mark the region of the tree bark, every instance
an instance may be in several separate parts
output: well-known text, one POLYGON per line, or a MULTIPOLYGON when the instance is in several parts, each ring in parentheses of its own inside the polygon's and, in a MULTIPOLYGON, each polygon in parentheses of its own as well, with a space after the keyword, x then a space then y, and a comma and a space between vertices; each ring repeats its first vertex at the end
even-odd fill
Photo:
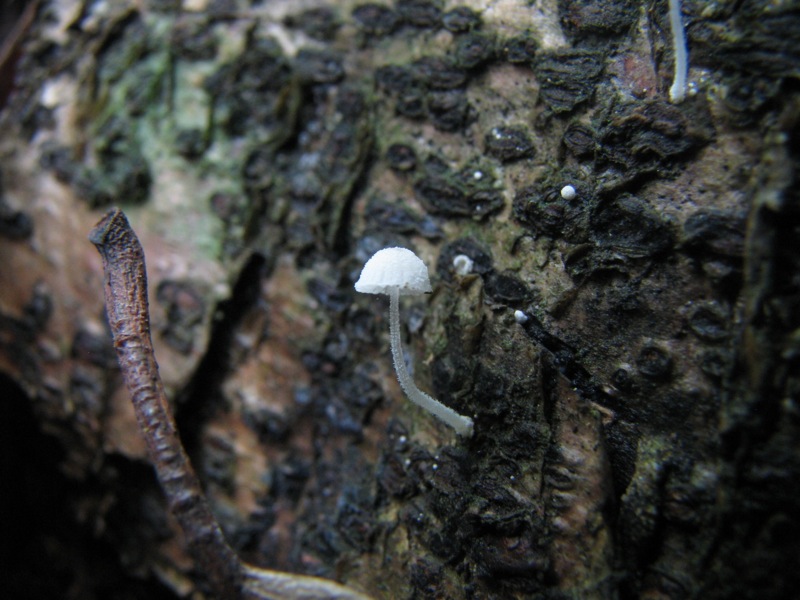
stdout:
POLYGON ((153 475, 117 365, 103 306, 102 265, 86 235, 110 206, 124 207, 147 253, 153 346, 181 437, 230 546, 250 565, 335 579, 374 598, 786 598, 800 585, 800 380, 800 230, 798 97, 800 9, 795 3, 685 3, 680 14, 688 42, 689 84, 685 100, 670 101, 675 53, 667 0, 397 2, 50 1, 35 2, 0 58, 0 89, 13 88, 0 109, 0 385, 4 405, 2 478, 13 507, 4 517, 3 583, 12 598, 172 598, 208 594, 153 475), (378 248, 410 247, 429 265, 434 293, 400 303, 406 361, 419 387, 474 422, 474 436, 465 438, 405 399, 392 371, 386 300, 353 291, 360 268, 378 248))

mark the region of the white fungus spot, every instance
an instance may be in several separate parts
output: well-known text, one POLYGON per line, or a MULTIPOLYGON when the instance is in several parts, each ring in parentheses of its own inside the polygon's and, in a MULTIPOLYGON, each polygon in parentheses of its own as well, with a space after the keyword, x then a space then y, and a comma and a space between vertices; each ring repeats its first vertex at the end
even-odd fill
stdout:
POLYGON ((566 200, 571 201, 577 196, 577 192, 573 185, 565 185, 560 191, 561 197, 566 200))
POLYGON ((524 312, 520 310, 516 310, 514 314, 514 317, 517 323, 522 324, 526 322, 529 318, 524 312))
POLYGON ((453 267, 456 273, 460 276, 464 276, 472 272, 473 267, 474 263, 470 257, 464 254, 459 254, 454 257, 453 262, 453 267))

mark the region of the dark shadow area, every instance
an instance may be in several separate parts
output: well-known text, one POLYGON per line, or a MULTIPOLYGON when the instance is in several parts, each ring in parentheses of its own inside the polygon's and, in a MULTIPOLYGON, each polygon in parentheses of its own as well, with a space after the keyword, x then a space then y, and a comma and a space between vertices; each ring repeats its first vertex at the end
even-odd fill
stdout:
POLYGON ((118 552, 102 540, 95 537, 74 518, 75 509, 87 484, 68 480, 58 469, 64 453, 59 441, 42 433, 35 418, 32 400, 8 377, 0 372, 0 400, 3 416, 0 420, 0 479, 3 489, 3 508, 0 518, 0 580, 2 584, 2 597, 8 600, 77 599, 174 600, 175 596, 157 581, 132 579, 120 565, 118 552))

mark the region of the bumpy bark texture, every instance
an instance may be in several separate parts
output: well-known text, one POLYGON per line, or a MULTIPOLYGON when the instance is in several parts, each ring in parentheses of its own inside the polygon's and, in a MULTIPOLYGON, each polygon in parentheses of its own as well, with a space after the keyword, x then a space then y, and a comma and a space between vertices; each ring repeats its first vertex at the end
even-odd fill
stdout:
POLYGON ((205 593, 152 474, 116 364, 103 309, 101 263, 86 235, 110 205, 124 207, 147 252, 155 352, 184 443, 231 545, 250 564, 335 579, 377 598, 786 598, 800 588, 800 93, 800 6, 793 2, 683 2, 690 65, 688 98, 670 104, 673 52, 666 0, 469 0, 321 1, 173 0, 44 0, 24 15, 0 57, 0 156, 0 385, 3 486, 13 505, 4 513, 3 586, 15 598, 173 598, 205 593), (402 303, 404 346, 419 387, 475 421, 475 435, 467 441, 404 399, 391 371, 387 301, 352 290, 361 267, 374 251, 387 246, 412 247, 431 268, 433 294, 402 303), (473 261, 471 273, 457 273, 452 261, 462 253, 473 261))

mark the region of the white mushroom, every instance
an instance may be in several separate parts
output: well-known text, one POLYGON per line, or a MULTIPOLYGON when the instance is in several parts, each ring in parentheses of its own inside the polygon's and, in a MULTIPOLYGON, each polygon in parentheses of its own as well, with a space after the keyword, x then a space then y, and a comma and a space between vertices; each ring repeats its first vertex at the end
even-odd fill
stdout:
POLYGON ((394 247, 380 250, 367 261, 355 286, 356 291, 364 293, 390 295, 390 342, 394 365, 401 387, 411 401, 432 413, 447 424, 454 428, 459 435, 470 437, 473 431, 473 420, 459 414, 419 389, 408 374, 402 352, 399 315, 399 295, 420 295, 432 291, 427 268, 423 261, 411 251, 404 248, 394 247))

